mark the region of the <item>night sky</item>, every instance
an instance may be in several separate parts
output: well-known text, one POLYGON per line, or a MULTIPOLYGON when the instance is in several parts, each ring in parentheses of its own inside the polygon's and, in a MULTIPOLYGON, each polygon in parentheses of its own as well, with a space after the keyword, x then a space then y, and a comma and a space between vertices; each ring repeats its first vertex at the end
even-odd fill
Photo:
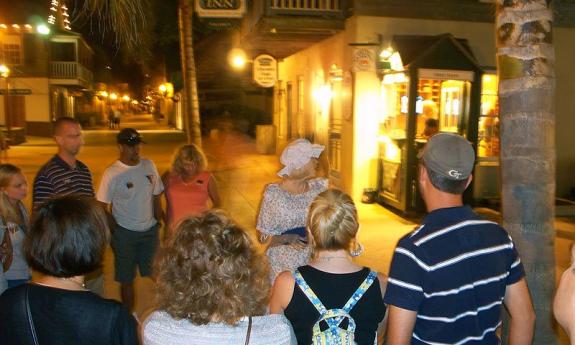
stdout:
MULTIPOLYGON (((104 34, 100 31, 98 22, 90 19, 74 20, 78 18, 74 6, 80 2, 68 1, 69 12, 72 20, 72 30, 81 33, 85 39, 95 52, 94 61, 95 82, 118 83, 129 83, 136 96, 140 94, 145 84, 156 84, 165 70, 168 80, 180 69, 177 18, 177 0, 152 0, 150 10, 146 15, 146 32, 142 32, 143 36, 148 37, 147 44, 139 44, 134 48, 127 48, 116 44, 113 31, 104 34)), ((31 0, 9 1, 1 0, 0 5, 0 23, 11 24, 31 24, 46 23, 50 4, 50 0, 31 0)))

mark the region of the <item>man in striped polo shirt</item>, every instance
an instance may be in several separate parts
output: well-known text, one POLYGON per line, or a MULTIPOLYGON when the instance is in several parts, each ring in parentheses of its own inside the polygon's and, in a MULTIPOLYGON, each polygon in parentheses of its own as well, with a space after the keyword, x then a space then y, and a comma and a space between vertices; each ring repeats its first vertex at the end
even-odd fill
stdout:
MULTIPOLYGON (((35 178, 33 189, 33 210, 37 209, 40 205, 50 198, 56 196, 75 194, 83 195, 94 197, 95 195, 93 185, 92 175, 87 166, 76 158, 80 150, 84 143, 80 124, 76 119, 69 117, 60 117, 54 122, 53 129, 54 139, 58 147, 58 152, 40 169, 35 178)), ((99 269, 86 276, 86 285, 89 290, 103 296, 103 271, 99 269)))
POLYGON ((77 120, 69 117, 60 117, 55 122, 53 128, 54 134, 54 138, 58 147, 58 152, 40 169, 35 178, 33 190, 33 209, 37 209, 37 207, 51 197, 58 195, 78 194, 94 197, 94 191, 91 173, 87 166, 76 158, 81 148, 84 143, 80 124, 77 120))
POLYGON ((500 315, 502 304, 506 306, 511 316, 510 335, 510 344, 531 344, 535 317, 521 262, 512 240, 504 229, 495 223, 483 220, 469 207, 463 205, 462 194, 471 181, 475 155, 472 147, 468 141, 456 134, 441 133, 431 137, 420 155, 419 184, 422 197, 427 207, 428 213, 419 227, 399 241, 393 256, 384 302, 389 305, 388 344, 500 344, 496 333, 501 324, 500 315))

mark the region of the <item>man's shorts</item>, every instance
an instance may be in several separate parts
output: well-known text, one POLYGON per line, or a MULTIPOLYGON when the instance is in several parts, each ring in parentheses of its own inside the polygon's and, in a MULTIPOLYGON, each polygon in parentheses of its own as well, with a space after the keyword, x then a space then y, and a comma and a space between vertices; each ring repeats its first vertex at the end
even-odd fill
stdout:
POLYGON ((114 252, 115 280, 121 283, 131 283, 135 278, 137 266, 141 276, 150 276, 151 274, 153 260, 159 243, 159 224, 157 224, 145 231, 132 231, 117 225, 112 237, 111 245, 114 252))

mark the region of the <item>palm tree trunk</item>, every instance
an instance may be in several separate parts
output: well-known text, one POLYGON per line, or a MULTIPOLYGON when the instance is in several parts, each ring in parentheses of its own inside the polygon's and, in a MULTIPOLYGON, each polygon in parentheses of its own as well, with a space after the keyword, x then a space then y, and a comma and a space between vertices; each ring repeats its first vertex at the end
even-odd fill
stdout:
POLYGON ((555 125, 554 102, 555 79, 554 70, 554 52, 552 42, 552 13, 547 0, 517 0, 513 1, 498 1, 496 16, 497 42, 501 128, 501 165, 503 224, 515 240, 524 265, 537 317, 534 344, 551 345, 557 343, 551 310, 553 294, 555 289, 554 217, 555 211, 555 125))
POLYGON ((191 0, 179 0, 179 23, 182 72, 184 88, 183 92, 184 110, 184 122, 189 143, 193 143, 201 147, 202 142, 200 122, 199 105, 197 90, 197 84, 193 45, 192 14, 192 5, 191 0))

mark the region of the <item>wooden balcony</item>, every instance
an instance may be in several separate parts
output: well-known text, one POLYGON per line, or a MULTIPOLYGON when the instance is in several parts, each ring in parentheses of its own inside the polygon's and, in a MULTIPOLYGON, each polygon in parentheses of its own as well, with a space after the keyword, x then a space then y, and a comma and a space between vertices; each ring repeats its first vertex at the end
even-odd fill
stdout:
POLYGON ((266 52, 278 58, 282 58, 291 55, 344 29, 344 22, 348 12, 348 0, 263 0, 251 2, 250 7, 242 22, 241 38, 243 47, 254 52, 266 52))
POLYGON ((81 64, 77 62, 50 62, 49 78, 51 79, 50 83, 60 85, 70 85, 87 86, 93 82, 93 73, 81 64))
POLYGON ((332 16, 337 17, 341 15, 342 11, 342 0, 271 0, 271 3, 267 12, 272 15, 295 15, 302 16, 300 15, 313 16, 332 16))

